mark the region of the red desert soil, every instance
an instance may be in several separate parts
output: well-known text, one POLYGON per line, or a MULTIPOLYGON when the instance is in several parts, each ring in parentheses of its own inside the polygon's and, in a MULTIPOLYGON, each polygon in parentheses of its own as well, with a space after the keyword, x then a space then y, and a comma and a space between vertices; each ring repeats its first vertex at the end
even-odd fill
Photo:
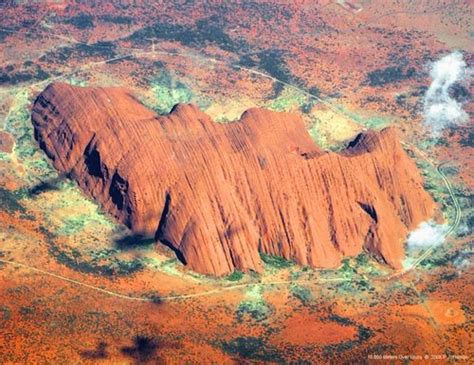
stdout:
POLYGON ((404 255, 403 242, 408 231, 433 215, 435 204, 423 188, 422 177, 399 143, 394 129, 388 128, 381 131, 361 134, 341 153, 324 152, 312 141, 301 118, 295 115, 250 108, 238 121, 226 124, 215 123, 194 105, 177 105, 168 116, 159 116, 142 105, 125 90, 117 88, 83 88, 53 83, 36 99, 32 114, 36 137, 56 168, 76 180, 82 189, 100 203, 103 208, 140 235, 154 237, 173 249, 179 258, 197 272, 224 275, 236 269, 260 271, 262 267, 259 252, 281 256, 312 267, 337 267, 344 256, 357 255, 365 248, 392 267, 400 267, 404 255))
POLYGON ((284 328, 279 335, 276 336, 275 341, 277 343, 286 341, 298 345, 307 345, 313 343, 315 343, 327 345, 355 339, 357 335, 357 329, 352 326, 346 326, 330 321, 325 322, 321 321, 321 313, 313 314, 303 311, 303 313, 296 314, 285 322, 284 328), (307 323, 312 323, 310 328, 307 323))
POLYGON ((0 131, 0 152, 2 152, 11 153, 13 149, 14 144, 14 140, 12 136, 8 133, 3 131, 0 131))

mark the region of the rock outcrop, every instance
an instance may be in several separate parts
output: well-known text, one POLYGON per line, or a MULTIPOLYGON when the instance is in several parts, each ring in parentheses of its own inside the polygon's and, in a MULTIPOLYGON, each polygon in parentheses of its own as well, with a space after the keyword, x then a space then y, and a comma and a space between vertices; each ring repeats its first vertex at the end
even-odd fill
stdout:
POLYGON ((125 90, 117 88, 83 88, 60 84, 52 84, 40 94, 34 105, 32 115, 36 137, 41 147, 51 159, 56 169, 71 176, 87 194, 94 198, 103 208, 138 234, 154 237, 173 249, 181 260, 197 272, 223 275, 236 270, 262 270, 259 252, 291 259, 302 265, 330 268, 337 267, 343 257, 357 255, 364 249, 394 268, 399 268, 404 255, 403 243, 408 231, 433 215, 435 206, 430 196, 424 191, 422 181, 415 165, 400 146, 394 129, 388 128, 381 131, 361 134, 341 153, 324 152, 315 145, 298 116, 259 109, 251 109, 245 112, 239 121, 225 124, 215 123, 194 105, 177 105, 168 116, 158 116, 141 104, 125 90))

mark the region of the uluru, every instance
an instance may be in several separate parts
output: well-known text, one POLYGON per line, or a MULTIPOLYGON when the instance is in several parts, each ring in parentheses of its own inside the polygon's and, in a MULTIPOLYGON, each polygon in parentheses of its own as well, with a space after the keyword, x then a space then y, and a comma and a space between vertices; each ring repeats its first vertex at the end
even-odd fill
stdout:
POLYGON ((221 276, 236 270, 262 271, 261 253, 283 257, 299 264, 319 268, 337 268, 344 257, 357 255, 363 251, 394 268, 400 268, 404 257, 404 241, 409 231, 434 215, 435 205, 431 197, 423 188, 423 181, 414 163, 404 151, 393 128, 361 133, 342 152, 325 152, 315 144, 298 115, 255 108, 246 111, 237 122, 216 123, 194 105, 178 103, 168 115, 161 116, 146 108, 129 92, 121 88, 76 87, 61 83, 52 83, 39 95, 33 106, 32 119, 35 129, 35 137, 58 171, 73 178, 85 194, 93 198, 102 208, 137 234, 154 238, 172 249, 183 263, 196 272, 221 276))

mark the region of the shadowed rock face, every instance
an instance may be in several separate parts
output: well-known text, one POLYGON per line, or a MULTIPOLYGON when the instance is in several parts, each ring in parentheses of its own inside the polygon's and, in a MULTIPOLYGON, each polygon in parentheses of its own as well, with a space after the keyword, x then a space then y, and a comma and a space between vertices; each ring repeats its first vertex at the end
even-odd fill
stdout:
POLYGON ((322 152, 312 141, 298 116, 254 108, 246 111, 239 121, 227 124, 215 123, 193 105, 177 105, 168 116, 156 116, 125 91, 117 88, 82 88, 61 84, 52 84, 36 99, 32 115, 36 138, 57 169, 75 179, 83 191, 95 199, 108 212, 127 225, 137 234, 154 237, 173 249, 181 260, 195 271, 219 275, 230 273, 235 269, 260 271, 262 267, 259 252, 281 256, 312 267, 337 267, 343 257, 359 254, 364 248, 392 267, 399 268, 404 255, 403 243, 409 229, 432 216, 435 206, 430 196, 424 191, 421 178, 414 164, 400 146, 393 129, 361 134, 340 154, 322 152))

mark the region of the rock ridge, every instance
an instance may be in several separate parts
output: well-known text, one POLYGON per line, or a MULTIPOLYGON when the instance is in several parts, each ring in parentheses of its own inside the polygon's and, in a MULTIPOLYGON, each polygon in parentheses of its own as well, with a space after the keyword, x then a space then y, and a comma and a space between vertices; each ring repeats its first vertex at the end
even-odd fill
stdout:
POLYGON ((96 200, 104 210, 138 234, 153 237, 173 249, 179 259, 193 270, 204 274, 224 275, 236 270, 262 270, 261 253, 280 256, 311 267, 333 268, 339 266, 342 258, 359 254, 364 250, 394 268, 400 268, 404 253, 403 243, 409 231, 434 214, 435 204, 423 187, 423 181, 415 165, 402 148, 393 127, 361 134, 341 153, 324 152, 314 143, 305 129, 302 119, 296 115, 254 108, 243 113, 240 120, 225 124, 215 123, 194 105, 176 105, 168 116, 158 116, 141 104, 126 90, 119 88, 82 88, 54 82, 40 94, 34 103, 32 115, 36 138, 56 169, 71 176, 85 193, 96 200))

